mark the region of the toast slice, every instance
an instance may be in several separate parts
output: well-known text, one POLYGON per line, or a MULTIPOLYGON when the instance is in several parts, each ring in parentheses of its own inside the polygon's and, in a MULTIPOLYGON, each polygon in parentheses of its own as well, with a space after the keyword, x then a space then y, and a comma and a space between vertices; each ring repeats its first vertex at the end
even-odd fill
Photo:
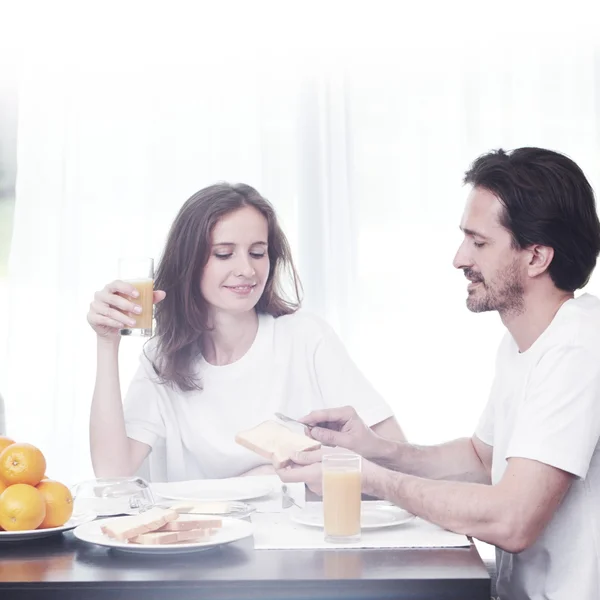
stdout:
POLYGON ((206 514, 225 515, 231 511, 232 507, 230 502, 196 502, 192 501, 188 502, 183 501, 171 505, 170 508, 177 511, 180 514, 184 514, 188 513, 193 514, 206 514))
POLYGON ((121 541, 125 541, 139 535, 156 530, 168 523, 176 520, 179 516, 178 512, 172 509, 154 507, 146 511, 136 515, 107 520, 105 524, 101 526, 102 532, 109 537, 121 541))
POLYGON ((291 457, 297 452, 320 449, 320 443, 304 435, 292 431, 286 427, 272 420, 268 420, 251 429, 240 432, 235 436, 235 442, 271 461, 276 469, 283 468, 291 463, 291 457))
POLYGON ((187 520, 180 519, 169 522, 157 529, 156 532, 175 531, 184 531, 200 529, 220 529, 222 526, 222 520, 217 518, 206 518, 202 519, 185 519, 187 520))
POLYGON ((164 545, 197 541, 208 541, 213 533, 213 530, 206 528, 196 529, 180 531, 155 531, 139 535, 129 540, 132 543, 147 545, 164 545))

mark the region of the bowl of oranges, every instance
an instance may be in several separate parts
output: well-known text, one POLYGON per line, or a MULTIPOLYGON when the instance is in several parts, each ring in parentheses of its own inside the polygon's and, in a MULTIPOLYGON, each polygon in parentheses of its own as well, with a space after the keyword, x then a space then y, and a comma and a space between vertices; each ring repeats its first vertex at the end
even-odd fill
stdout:
POLYGON ((46 460, 41 450, 29 443, 19 443, 5 436, 0 436, 0 542, 17 539, 44 537, 73 528, 82 523, 93 519, 95 515, 87 514, 73 517, 73 497, 68 487, 62 483, 46 476, 46 460))

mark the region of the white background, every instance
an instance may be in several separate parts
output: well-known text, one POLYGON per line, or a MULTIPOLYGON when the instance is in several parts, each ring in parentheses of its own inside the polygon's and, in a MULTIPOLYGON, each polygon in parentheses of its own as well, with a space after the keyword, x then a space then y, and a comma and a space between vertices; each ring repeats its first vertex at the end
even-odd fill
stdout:
MULTIPOLYGON (((275 204, 292 244, 305 289, 305 307, 327 317, 347 343, 352 355, 393 407, 402 426, 414 442, 433 443, 472 432, 492 381, 494 352, 503 330, 496 314, 474 315, 465 309, 466 281, 450 264, 460 241, 458 226, 466 193, 460 179, 474 157, 493 148, 535 145, 566 152, 580 164, 597 190, 600 184, 600 50, 594 38, 596 16, 592 3, 547 3, 507 3, 485 7, 466 2, 424 4, 419 8, 404 3, 258 3, 205 4, 105 3, 94 12, 77 4, 35 5, 35 12, 15 14, 3 43, 12 50, 19 74, 19 111, 17 196, 9 279, 10 295, 2 312, 5 357, 0 372, 10 435, 39 445, 47 455, 52 476, 72 481, 90 476, 87 425, 94 373, 94 337, 84 318, 94 291, 115 277, 117 256, 134 253, 159 256, 171 220, 188 195, 218 180, 243 181, 256 187, 275 204)), ((122 345, 123 388, 135 367, 139 343, 126 339, 122 345)), ((598 291, 598 274, 585 291, 598 291)))

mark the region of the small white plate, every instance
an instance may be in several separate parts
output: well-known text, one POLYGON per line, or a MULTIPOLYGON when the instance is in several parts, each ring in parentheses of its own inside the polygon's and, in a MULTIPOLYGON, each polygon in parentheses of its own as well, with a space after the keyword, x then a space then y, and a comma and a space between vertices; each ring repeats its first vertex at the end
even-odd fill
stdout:
POLYGON ((184 501, 188 500, 209 501, 241 501, 259 498, 270 494, 274 489, 272 482, 250 476, 215 480, 195 480, 179 482, 159 483, 151 484, 151 488, 154 494, 166 499, 184 501))
POLYGON ((66 524, 60 527, 22 531, 0 531, 0 543, 14 542, 49 537, 69 530, 74 529, 80 525, 93 521, 97 516, 94 512, 86 512, 74 515, 66 524))
MULTIPOLYGON (((372 501, 364 501, 361 505, 361 529, 371 529, 395 526, 405 523, 415 518, 414 515, 392 504, 386 502, 372 501)), ((323 512, 323 506, 322 502, 307 502, 304 509, 298 509, 291 511, 290 516, 293 521, 300 524, 315 527, 324 527, 323 512)))
MULTIPOLYGON (((96 521, 79 526, 74 531, 74 535, 82 541, 103 546, 121 551, 139 554, 171 554, 195 552, 234 542, 251 536, 254 528, 250 522, 227 517, 222 519, 222 527, 207 541, 173 544, 169 545, 163 544, 143 545, 116 540, 108 537, 101 531, 102 521, 96 521)), ((185 520, 197 520, 197 515, 182 514, 178 519, 185 520)), ((126 518, 128 517, 115 517, 115 519, 126 518)))

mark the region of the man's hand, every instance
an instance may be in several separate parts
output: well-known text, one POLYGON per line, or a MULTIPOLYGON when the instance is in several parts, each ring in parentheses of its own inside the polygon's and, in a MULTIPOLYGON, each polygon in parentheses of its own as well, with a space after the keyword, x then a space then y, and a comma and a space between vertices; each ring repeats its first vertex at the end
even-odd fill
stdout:
POLYGON ((372 431, 360 418, 354 408, 347 406, 338 408, 317 410, 298 420, 308 426, 308 435, 314 439, 328 446, 340 446, 369 459, 376 459, 384 456, 389 442, 372 431))
MULTIPOLYGON (((300 482, 305 483, 310 490, 321 496, 322 494, 322 476, 321 463, 324 452, 323 447, 321 449, 296 453, 292 458, 293 464, 275 471, 283 483, 289 483, 300 482)), ((331 451, 333 449, 325 449, 326 454, 327 450, 331 451)))
MULTIPOLYGON (((322 485, 322 459, 324 455, 335 453, 340 454, 349 454, 347 449, 339 448, 322 448, 318 450, 299 452, 293 458, 294 463, 292 465, 276 471, 281 480, 286 483, 301 482, 306 484, 309 489, 320 496, 323 496, 322 485)), ((373 478, 376 478, 378 471, 384 470, 368 461, 363 459, 361 462, 361 477, 363 490, 367 485, 371 487, 373 478)))

